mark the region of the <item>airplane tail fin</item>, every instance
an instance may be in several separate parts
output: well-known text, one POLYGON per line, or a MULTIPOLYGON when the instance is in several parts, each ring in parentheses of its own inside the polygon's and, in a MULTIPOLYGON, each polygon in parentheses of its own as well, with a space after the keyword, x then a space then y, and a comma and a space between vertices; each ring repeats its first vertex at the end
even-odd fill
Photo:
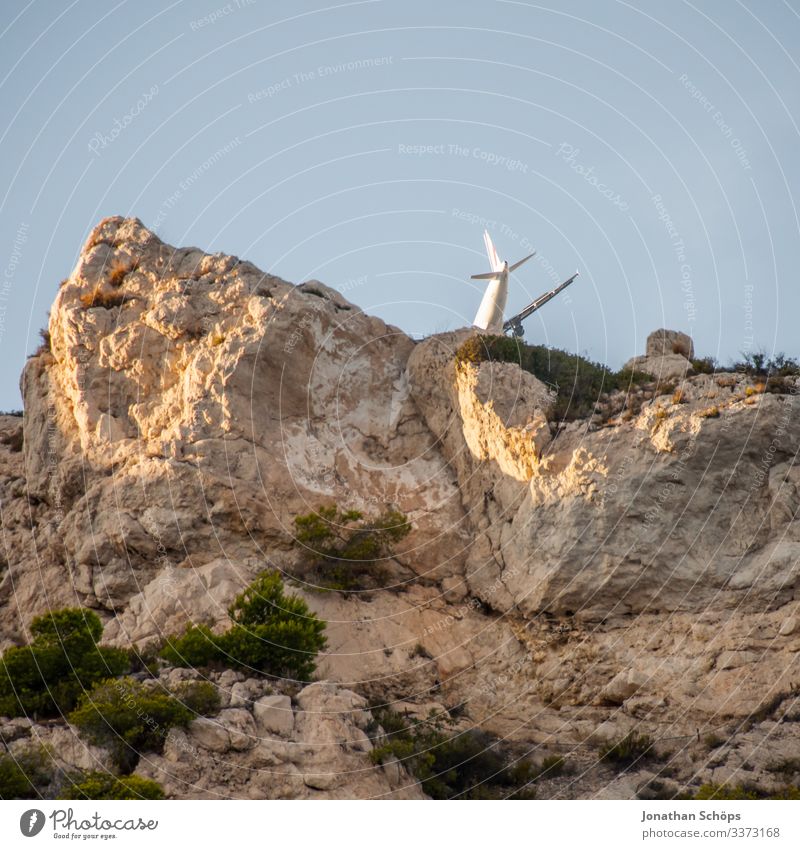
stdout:
POLYGON ((488 230, 484 230, 484 241, 491 268, 495 271, 499 271, 503 269, 503 262, 500 261, 490 236, 488 230))
POLYGON ((510 266, 509 267, 509 272, 512 272, 518 268, 526 262, 536 254, 536 250, 533 253, 529 255, 517 262, 510 266))
POLYGON ((499 276, 499 272, 490 272, 481 274, 471 275, 470 279, 477 280, 488 280, 497 279, 499 276))

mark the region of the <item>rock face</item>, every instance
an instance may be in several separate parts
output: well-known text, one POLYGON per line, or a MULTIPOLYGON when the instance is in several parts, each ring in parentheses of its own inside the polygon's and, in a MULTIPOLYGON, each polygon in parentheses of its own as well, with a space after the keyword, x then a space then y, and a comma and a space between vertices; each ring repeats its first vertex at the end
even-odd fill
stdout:
MULTIPOLYGON (((448 361, 455 341, 436 336, 419 344, 409 360, 409 378, 416 402, 458 477, 463 504, 478 532, 466 562, 469 587, 494 609, 519 611, 530 618, 544 611, 591 621, 655 609, 705 611, 708 607, 769 610, 793 600, 797 582, 800 545, 792 518, 796 509, 793 456, 800 446, 800 425, 796 395, 749 394, 744 380, 701 376, 686 383, 679 393, 656 397, 630 426, 588 431, 585 426, 568 428, 554 442, 537 405, 535 378, 497 379, 518 402, 503 398, 504 421, 476 391, 475 366, 448 361), (743 425, 757 407, 759 424, 755 431, 743 425)), ((505 376, 496 364, 483 363, 480 367, 505 376)))
POLYGON ((174 625, 186 598, 197 618, 224 617, 225 594, 242 585, 264 561, 264 552, 287 550, 293 516, 334 500, 369 513, 392 504, 410 515, 416 528, 407 548, 425 552, 424 560, 398 555, 395 572, 402 580, 419 567, 427 577, 442 578, 462 571, 451 540, 463 533, 464 518, 454 478, 434 449, 433 438, 415 413, 403 371, 414 342, 397 329, 363 313, 317 281, 295 287, 234 258, 166 246, 137 221, 114 218, 102 222, 89 237, 75 270, 60 289, 51 314, 52 353, 31 359, 22 380, 26 408, 25 471, 27 495, 59 507, 53 542, 62 578, 69 573, 77 601, 121 614, 108 634, 112 639, 143 641, 174 625))
POLYGON ((660 329, 648 335, 645 356, 634 357, 625 364, 624 369, 649 374, 659 380, 666 380, 685 377, 691 371, 691 362, 694 358, 694 346, 691 337, 682 332, 660 329))
MULTIPOLYGON (((256 681, 231 680, 229 701, 219 716, 171 733, 165 753, 139 767, 180 797, 419 796, 419 789, 396 764, 381 771, 369 765, 364 696, 389 704, 458 706, 461 720, 529 747, 551 746, 578 759, 601 740, 638 728, 656 737, 685 738, 685 780, 694 782, 737 770, 779 717, 790 715, 800 676, 800 551, 797 383, 788 378, 776 392, 742 375, 692 376, 612 422, 578 421, 561 428, 549 420, 553 401, 547 386, 513 364, 462 362, 456 353, 474 331, 440 334, 417 343, 315 280, 296 287, 232 257, 167 246, 135 219, 110 218, 94 229, 50 313, 51 350, 30 359, 23 375, 25 418, 0 417, 0 500, 4 548, 0 554, 0 633, 6 645, 20 640, 31 617, 49 608, 80 604, 95 608, 105 620, 105 641, 122 646, 157 642, 190 620, 219 626, 233 597, 267 564, 291 571, 295 557, 292 518, 331 503, 373 514, 391 505, 407 513, 414 529, 388 562, 385 589, 347 595, 296 588, 328 623, 329 647, 318 668, 326 681, 293 694, 265 691, 256 681), (688 748, 723 724, 731 740, 726 761, 688 748)), ((694 353, 690 338, 664 330, 652 334, 638 368, 662 378, 683 376, 694 353)), ((639 792, 651 779, 642 776, 611 793, 639 792)))

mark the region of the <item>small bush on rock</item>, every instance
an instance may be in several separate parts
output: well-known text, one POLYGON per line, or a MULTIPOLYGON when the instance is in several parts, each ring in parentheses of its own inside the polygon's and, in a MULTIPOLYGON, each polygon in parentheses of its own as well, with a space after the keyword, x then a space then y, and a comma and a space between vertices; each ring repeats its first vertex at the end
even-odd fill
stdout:
POLYGON ((547 778, 553 778, 563 774, 568 766, 563 756, 553 755, 544 758, 540 767, 540 777, 547 778))
POLYGON ((30 748, 0 755, 0 800, 15 800, 39 798, 45 789, 52 781, 53 777, 48 758, 46 752, 40 747, 30 747, 30 748))
POLYGON ((39 330, 40 343, 34 354, 39 355, 52 352, 52 342, 50 333, 48 328, 44 327, 39 330))
POLYGON ((722 370, 716 361, 713 357, 708 357, 691 360, 693 370, 695 374, 714 374, 722 370))
POLYGON ((118 777, 106 772, 90 772, 72 777, 65 785, 58 798, 66 800, 163 800, 165 796, 163 789, 158 782, 133 775, 118 777))
POLYGON ((334 505, 320 507, 318 511, 294 518, 295 543, 302 548, 306 562, 304 567, 318 585, 325 589, 344 591, 373 588, 381 584, 385 573, 378 563, 394 555, 394 545, 409 534, 411 526, 404 514, 395 510, 387 510, 379 516, 368 519, 358 510, 342 510, 334 505))
POLYGON ((102 625, 97 615, 86 609, 70 608, 52 612, 34 619, 31 626, 33 640, 29 645, 8 649, 0 659, 0 715, 14 716, 55 717, 63 715, 74 707, 82 693, 100 680, 124 673, 129 667, 128 656, 124 651, 96 645, 102 633, 102 625))
POLYGON ((196 668, 205 667, 223 661, 224 657, 219 642, 219 635, 214 634, 208 626, 198 625, 189 625, 181 635, 169 637, 161 651, 161 655, 171 666, 196 668))
POLYGON ((629 732, 619 740, 608 742, 601 747, 599 755, 600 760, 623 766, 628 766, 636 762, 641 761, 653 755, 653 741, 648 735, 629 732))
POLYGON ((435 799, 471 799, 534 798, 533 782, 541 772, 526 761, 518 761, 514 766, 508 767, 508 757, 497 742, 481 731, 473 730, 455 734, 445 733, 439 720, 415 722, 390 711, 373 711, 383 733, 374 739, 375 748, 369 753, 373 763, 379 764, 396 757, 420 780, 425 793, 435 799))
POLYGON ((325 623, 310 611, 305 601, 297 596, 283 594, 283 581, 277 572, 265 571, 235 599, 228 611, 233 623, 228 631, 217 635, 204 626, 191 626, 180 636, 170 638, 161 655, 173 665, 194 667, 213 665, 225 665, 274 676, 292 678, 303 681, 309 680, 315 671, 317 654, 326 647, 325 623))
POLYGON ((93 291, 80 295, 80 302, 86 309, 97 308, 111 309, 123 305, 133 298, 118 291, 112 291, 104 290, 101 286, 97 286, 93 291))
POLYGON ((192 711, 177 699, 156 687, 149 687, 130 677, 104 681, 82 697, 78 706, 69 717, 70 722, 77 727, 84 738, 96 745, 106 747, 110 752, 113 763, 124 773, 131 772, 143 751, 161 752, 168 732, 174 726, 186 726, 195 717, 192 711))
POLYGON ((734 800, 800 800, 800 787, 793 785, 788 785, 776 791, 767 791, 757 786, 744 784, 734 785, 712 783, 701 786, 694 798, 698 800, 719 800, 723 801, 734 800))
POLYGON ((753 376, 767 376, 788 377, 800 374, 800 363, 794 358, 788 356, 781 352, 772 357, 768 356, 766 352, 764 350, 745 353, 743 360, 735 363, 731 367, 733 371, 747 374, 753 376))
POLYGON ((190 681, 181 683, 172 691, 172 695, 194 715, 199 716, 211 716, 219 712, 221 703, 219 689, 209 681, 190 681))

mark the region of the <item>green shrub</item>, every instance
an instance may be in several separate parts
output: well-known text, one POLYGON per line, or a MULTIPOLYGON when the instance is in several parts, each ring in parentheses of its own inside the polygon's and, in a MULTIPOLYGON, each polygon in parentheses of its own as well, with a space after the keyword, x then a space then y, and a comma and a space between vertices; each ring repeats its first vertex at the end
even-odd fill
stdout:
POLYGON ((700 800, 800 800, 800 787, 793 785, 788 785, 776 791, 767 791, 754 785, 741 784, 737 785, 717 784, 710 783, 701 786, 694 798, 700 800))
POLYGON ((95 772, 74 776, 65 786, 58 798, 68 800, 163 800, 165 797, 163 789, 158 782, 133 775, 118 777, 106 772, 95 772))
POLYGON ((180 636, 170 638, 161 655, 175 666, 201 666, 221 664, 279 677, 309 680, 315 671, 317 654, 326 647, 325 623, 310 611, 305 601, 296 596, 284 594, 282 580, 277 572, 265 571, 242 593, 236 598, 228 611, 233 623, 228 631, 218 635, 203 626, 191 626, 180 636))
POLYGON ((99 680, 124 673, 129 667, 128 655, 122 650, 98 646, 97 642, 102 634, 102 625, 97 615, 86 609, 72 608, 52 612, 34 619, 31 626, 33 640, 29 645, 8 649, 0 659, 0 714, 9 716, 30 715, 37 717, 61 716, 73 708, 81 694, 99 680))
POLYGON ((161 655, 171 666, 199 668, 223 661, 224 656, 219 644, 219 636, 214 634, 208 626, 198 625, 189 625, 182 635, 169 637, 161 651, 161 655))
POLYGON ((129 772, 135 767, 141 752, 161 752, 168 732, 174 726, 186 726, 194 717, 192 711, 177 699, 156 687, 149 687, 131 678, 122 678, 104 681, 82 697, 76 709, 68 719, 90 743, 108 748, 113 762, 122 772, 129 772))
POLYGON ((359 510, 341 510, 334 505, 320 507, 318 511, 294 518, 295 544, 302 547, 306 561, 305 570, 312 573, 314 579, 322 588, 343 591, 372 588, 381 584, 386 574, 377 562, 391 557, 394 552, 394 545, 408 535, 412 527, 404 513, 389 509, 377 517, 367 520, 359 510))
POLYGON ((566 762, 563 756, 553 755, 544 758, 540 767, 540 777, 551 778, 561 775, 566 771, 566 762))
POLYGON ((40 747, 30 747, 30 748, 0 755, 0 800, 15 800, 39 798, 45 789, 51 782, 53 777, 46 752, 40 747))
POLYGON ((733 364, 731 368, 736 372, 741 372, 753 376, 770 376, 785 377, 800 375, 800 364, 797 359, 788 356, 781 352, 770 358, 764 350, 742 354, 744 359, 733 364))
POLYGON ((551 779, 563 774, 566 769, 566 763, 564 757, 557 755, 553 755, 544 758, 538 766, 528 759, 521 759, 508 769, 508 775, 512 784, 523 787, 528 787, 540 779, 551 779))
POLYGON ((195 716, 212 716, 220 711, 220 694, 218 688, 210 682, 204 681, 190 681, 181 683, 173 690, 172 695, 184 705, 195 716))
POLYGON ((241 594, 235 599, 228 612, 234 623, 233 627, 222 636, 221 646, 229 660, 242 667, 280 677, 292 677, 302 680, 309 680, 316 668, 316 655, 327 646, 324 634, 326 624, 310 611, 305 601, 297 596, 284 594, 280 575, 272 570, 263 573, 241 594))
POLYGON ((695 359, 691 361, 692 368, 695 374, 714 374, 722 370, 716 361, 713 357, 707 357, 705 358, 695 359))
POLYGON ((532 787, 534 782, 538 780, 542 774, 541 769, 532 761, 526 758, 519 760, 507 769, 507 775, 508 783, 516 787, 523 788, 529 792, 532 787))
POLYGON ((154 643, 150 643, 143 648, 134 645, 126 650, 128 658, 131 673, 142 672, 153 678, 158 677, 160 663, 159 646, 154 643))
POLYGON ((703 738, 703 742, 707 749, 711 750, 722 746, 725 744, 725 740, 714 733, 709 733, 703 738))
POLYGON ((653 742, 649 735, 632 732, 628 733, 618 741, 609 741, 600 748, 599 756, 600 760, 623 766, 627 766, 652 756, 653 752, 653 742))
POLYGON ((562 350, 540 345, 527 345, 514 338, 503 336, 476 335, 468 339, 456 352, 456 362, 477 364, 486 361, 508 362, 515 363, 551 387, 557 393, 551 417, 557 421, 568 421, 586 417, 592 414, 601 394, 618 390, 628 390, 639 384, 654 382, 650 375, 622 370, 615 372, 601 364, 562 350))
POLYGON ((384 733, 374 739, 375 746, 369 755, 373 763, 379 764, 396 757, 420 780, 424 793, 435 799, 463 799, 534 798, 532 783, 539 773, 527 762, 518 762, 512 767, 507 766, 508 758, 497 742, 481 731, 471 730, 456 734, 444 733, 441 721, 429 720, 424 722, 410 721, 391 711, 373 711, 384 733))

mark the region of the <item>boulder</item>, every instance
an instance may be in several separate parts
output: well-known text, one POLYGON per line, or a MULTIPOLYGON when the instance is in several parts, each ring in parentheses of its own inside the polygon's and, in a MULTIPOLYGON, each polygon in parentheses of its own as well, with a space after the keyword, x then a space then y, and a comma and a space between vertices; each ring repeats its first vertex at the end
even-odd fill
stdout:
POLYGON ((645 355, 632 358, 624 366, 625 370, 648 374, 660 381, 684 378, 691 370, 691 362, 694 358, 694 346, 691 337, 679 331, 660 329, 648 335, 645 355))
POLYGON ((258 731, 262 733, 276 734, 285 737, 290 737, 294 729, 294 715, 290 697, 282 695, 269 695, 261 698, 253 704, 253 713, 258 731))
POLYGON ((656 380, 661 381, 682 379, 690 373, 692 366, 690 361, 681 355, 672 354, 661 357, 635 357, 627 361, 622 368, 627 371, 643 373, 651 376, 656 380))
POLYGON ((256 728, 253 717, 249 710, 242 708, 229 708, 221 711, 216 719, 221 727, 228 731, 230 745, 234 750, 241 751, 248 749, 255 745, 257 741, 256 728))
POLYGON ((220 724, 216 719, 202 717, 192 721, 188 728, 190 737, 196 745, 213 752, 223 753, 231 750, 231 737, 227 729, 220 724))
POLYGON ((620 671, 607 685, 602 692, 602 698, 607 701, 613 704, 621 704, 636 694, 642 687, 646 685, 649 679, 647 675, 634 669, 620 671))
POLYGON ((673 355, 678 355, 691 361, 695 358, 693 341, 691 337, 683 332, 664 329, 659 329, 649 334, 647 339, 645 356, 654 358, 658 358, 673 355))

